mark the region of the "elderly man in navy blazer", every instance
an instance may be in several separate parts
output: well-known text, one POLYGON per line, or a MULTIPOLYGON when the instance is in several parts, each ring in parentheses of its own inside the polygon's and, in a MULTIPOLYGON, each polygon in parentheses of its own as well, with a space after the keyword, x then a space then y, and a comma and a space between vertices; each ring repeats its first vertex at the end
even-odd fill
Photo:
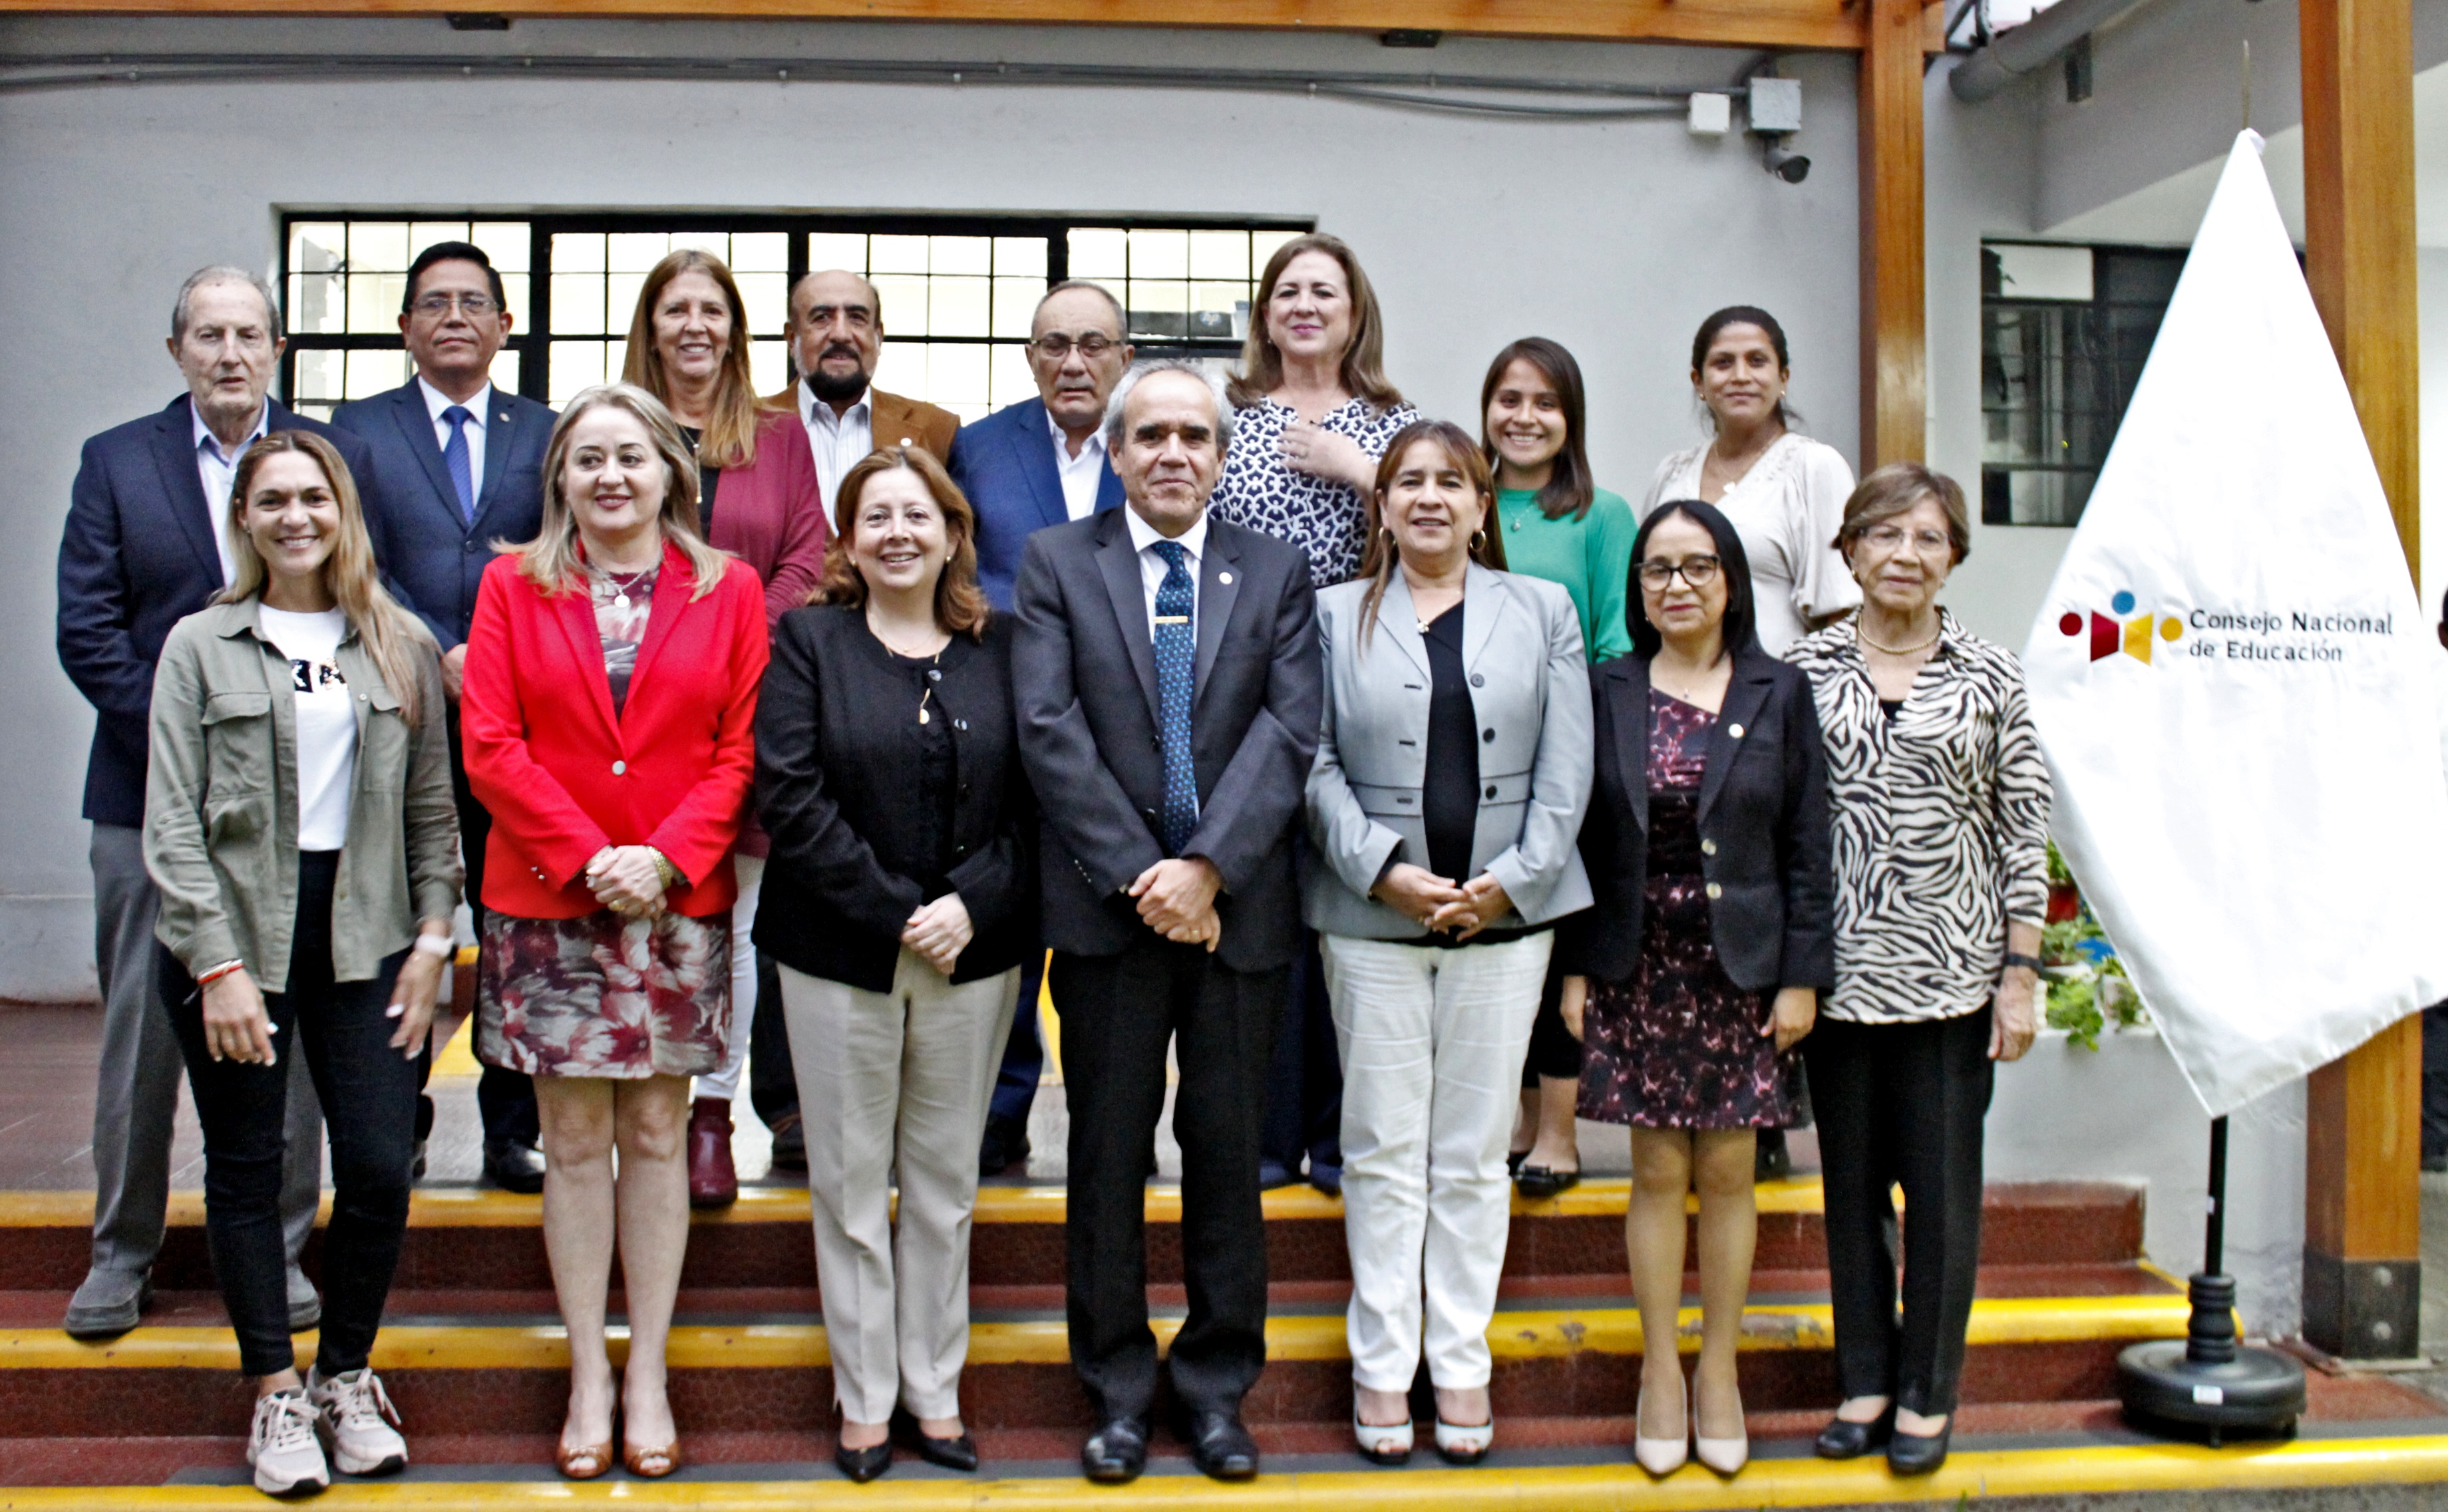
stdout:
MULTIPOLYGON (((369 476, 365 445, 266 397, 284 343, 276 294, 260 278, 234 266, 210 266, 190 275, 176 295, 168 347, 189 388, 162 411, 102 432, 85 443, 58 558, 57 642, 62 668, 97 710, 82 810, 92 826, 97 973, 105 1004, 92 1146, 97 1189, 90 1269, 70 1301, 64 1327, 77 1338, 108 1338, 134 1329, 151 1294, 150 1271, 163 1238, 174 1115, 184 1065, 168 1019, 158 1012, 151 985, 158 895, 141 856, 151 698, 157 661, 168 631, 227 584, 235 569, 226 509, 238 459, 267 430, 308 428, 331 440, 357 480, 369 476)), ((292 1325, 311 1328, 319 1318, 319 1300, 296 1265, 315 1219, 320 1179, 320 1121, 309 1077, 290 1077, 289 1155, 280 1203, 289 1254, 292 1325)))
MULTIPOLYGON (((333 424, 364 440, 375 458, 374 481, 361 488, 376 555, 402 601, 428 625, 442 651, 445 681, 452 702, 449 727, 454 780, 472 909, 482 911, 474 879, 481 879, 489 818, 468 785, 460 747, 456 707, 478 586, 494 540, 526 541, 540 530, 542 467, 555 415, 545 405, 493 387, 490 371, 512 326, 502 281, 481 247, 450 240, 424 248, 411 265, 398 324, 416 373, 398 389, 339 406, 333 424)), ((507 1190, 540 1192, 544 1166, 533 1087, 526 1073, 487 1066, 478 1087, 487 1175, 507 1190)), ((430 1099, 420 1108, 419 1150, 432 1115, 430 1099)))
POLYGON ((1220 381, 1193 363, 1166 359, 1136 367, 1116 388, 1104 435, 1127 495, 1127 507, 1042 530, 1027 542, 1017 585, 1013 662, 1022 756, 1041 805, 1042 917, 1062 1023, 1069 1108, 1068 1332, 1071 1354, 1100 1425, 1081 1451, 1091 1480, 1128 1481, 1143 1469, 1159 1370, 1145 1288, 1144 1205, 1172 1045, 1179 1071, 1173 1124, 1182 1155, 1182 1262, 1189 1310, 1163 1364, 1196 1465, 1217 1479, 1247 1479, 1259 1465, 1240 1407, 1266 1364, 1267 1252, 1257 1172, 1265 1079, 1293 955, 1302 947, 1292 841, 1320 733, 1324 681, 1308 560, 1297 548, 1207 515, 1232 425, 1220 381))
MULTIPOLYGON (((975 512, 979 581, 997 612, 1009 612, 1015 576, 1028 535, 1037 530, 1122 506, 1124 492, 1107 456, 1102 430, 1107 401, 1134 355, 1121 305, 1103 286, 1071 279, 1049 288, 1035 309, 1027 358, 1041 396, 1008 406, 955 434, 947 467, 975 512)), ((1043 955, 1032 952, 1024 974, 1021 999, 993 1095, 980 1154, 981 1175, 994 1176, 1028 1159, 1027 1120, 1044 1064, 1036 1013, 1043 955)))

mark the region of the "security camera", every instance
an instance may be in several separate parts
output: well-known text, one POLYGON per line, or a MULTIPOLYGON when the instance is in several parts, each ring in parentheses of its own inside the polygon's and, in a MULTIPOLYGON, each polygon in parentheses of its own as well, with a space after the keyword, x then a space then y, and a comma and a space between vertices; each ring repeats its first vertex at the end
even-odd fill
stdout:
POLYGON ((1806 156, 1790 151, 1777 139, 1769 138, 1765 146, 1765 166, 1769 173, 1788 184, 1798 184, 1806 179, 1810 167, 1810 160, 1806 156))

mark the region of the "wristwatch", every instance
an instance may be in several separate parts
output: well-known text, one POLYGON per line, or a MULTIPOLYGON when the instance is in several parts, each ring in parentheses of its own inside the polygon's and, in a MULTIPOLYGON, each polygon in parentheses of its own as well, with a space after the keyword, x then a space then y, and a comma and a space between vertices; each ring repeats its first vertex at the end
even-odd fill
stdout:
POLYGON ((2006 952, 2003 956, 2003 965, 2007 967, 2024 967, 2037 973, 2044 969, 2044 964, 2038 957, 2026 954, 2015 952, 2006 952))

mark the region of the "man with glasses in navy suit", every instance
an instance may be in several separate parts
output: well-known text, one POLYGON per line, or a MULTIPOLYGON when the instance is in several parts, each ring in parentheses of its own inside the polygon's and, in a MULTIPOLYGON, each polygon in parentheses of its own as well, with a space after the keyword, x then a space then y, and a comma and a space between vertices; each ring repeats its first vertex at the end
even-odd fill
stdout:
MULTIPOLYGON (((526 541, 540 530, 543 463, 555 417, 546 406, 493 387, 493 367, 513 324, 501 277, 481 247, 448 240, 423 249, 411 265, 398 326, 416 371, 400 388, 339 406, 333 423, 366 443, 376 460, 373 478, 359 481, 377 559, 405 605, 425 622, 442 650, 444 677, 451 701, 449 731, 469 900, 481 924, 480 882, 490 819, 469 792, 461 753, 457 705, 478 585, 496 540, 526 541)), ((526 1074, 487 1066, 478 1087, 487 1176, 506 1190, 540 1192, 544 1171, 533 1087, 526 1074)), ((418 1170, 433 1109, 428 1098, 419 1110, 418 1170)))
MULTIPOLYGON (((159 896, 142 857, 152 688, 161 649, 171 628, 220 592, 236 571, 226 508, 238 462, 249 445, 271 430, 310 429, 331 441, 361 483, 371 471, 365 445, 267 397, 284 343, 277 299, 268 283, 240 268, 217 264, 188 276, 175 299, 168 347, 189 387, 166 408, 91 437, 85 444, 57 561, 57 650, 63 668, 97 710, 83 813, 90 822, 98 976, 105 1011, 97 1077, 93 1159, 97 1187, 90 1269, 71 1299, 63 1327, 75 1338, 103 1339, 133 1330, 152 1294, 150 1272, 163 1238, 173 1126, 184 1060, 153 990, 154 930, 159 896)), ((281 1203, 292 1327, 316 1327, 320 1300, 296 1263, 312 1231, 319 1197, 321 1126, 310 1077, 293 1076, 281 1203)))
MULTIPOLYGON (((947 467, 975 511, 979 581, 997 612, 1010 612, 1014 581, 1027 536, 1035 530, 1121 506, 1124 491, 1108 460, 1102 432, 1107 400, 1133 359, 1123 310, 1110 293, 1093 281, 1068 280, 1049 288, 1035 309, 1027 358, 1040 396, 1008 406, 955 434, 947 467)), ((1027 1121, 1045 1059, 1036 1012, 1044 956, 1033 952, 1024 971, 1021 1000, 992 1098, 980 1155, 980 1174, 991 1177, 1028 1160, 1027 1121)))

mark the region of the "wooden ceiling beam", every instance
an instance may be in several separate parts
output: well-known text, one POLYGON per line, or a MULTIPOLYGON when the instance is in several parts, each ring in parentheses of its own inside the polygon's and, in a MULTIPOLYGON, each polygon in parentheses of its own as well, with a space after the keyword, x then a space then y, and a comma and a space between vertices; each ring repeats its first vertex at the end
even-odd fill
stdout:
MULTIPOLYGON (((1433 30, 1458 35, 1685 44, 1785 50, 1861 50, 1870 0, 462 0, 456 4, 421 0, 0 0, 0 11, 176 16, 209 15, 433 16, 472 9, 520 18, 645 17, 709 19, 893 20, 917 22, 1339 31, 1433 30)), ((1937 50, 1942 8, 1931 3, 1924 10, 1925 47, 1937 50)))

